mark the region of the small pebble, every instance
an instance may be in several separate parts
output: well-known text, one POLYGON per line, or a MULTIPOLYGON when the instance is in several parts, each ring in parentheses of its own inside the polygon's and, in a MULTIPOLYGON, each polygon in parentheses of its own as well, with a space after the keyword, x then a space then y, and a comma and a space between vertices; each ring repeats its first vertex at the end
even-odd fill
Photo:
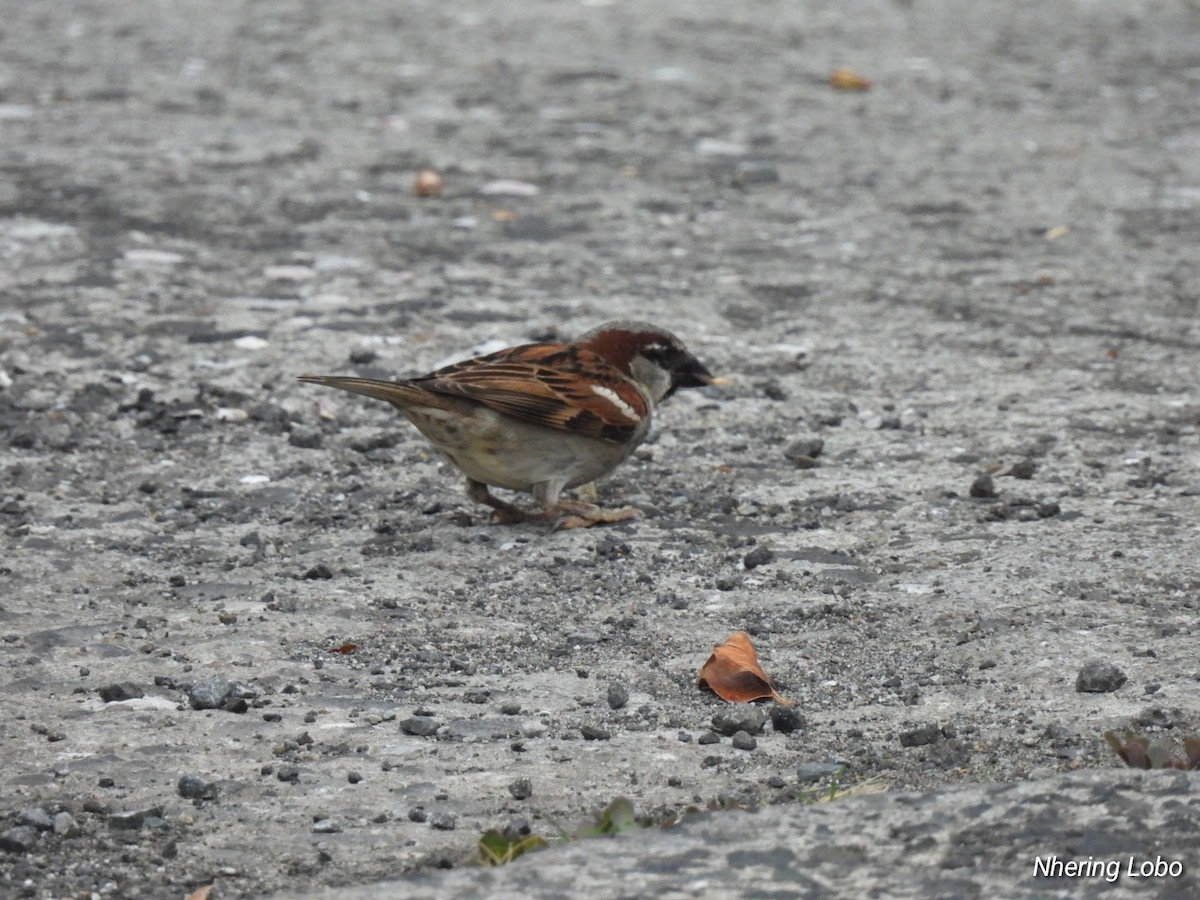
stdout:
POLYGON ((530 779, 526 777, 522 777, 515 780, 508 785, 509 793, 517 800, 524 800, 530 797, 533 792, 532 783, 530 779))
POLYGON ((942 731, 936 723, 926 723, 900 732, 899 739, 901 747, 913 747, 929 745, 940 739, 942 731))
POLYGON ((1050 518, 1059 515, 1061 511, 1059 504, 1052 500, 1041 500, 1036 507, 1038 518, 1050 518))
POLYGON ((997 494, 992 476, 986 473, 982 473, 975 478, 969 489, 969 495, 974 498, 995 498, 997 494))
POLYGON ((333 818, 324 818, 314 822, 312 829, 313 833, 329 834, 341 832, 341 828, 333 818))
POLYGON ((760 566, 768 564, 775 560, 775 554, 770 548, 764 545, 759 545, 744 556, 743 561, 744 567, 748 570, 752 570, 760 566))
POLYGON ((629 697, 628 690, 622 685, 617 683, 609 684, 606 697, 608 705, 611 709, 616 710, 623 708, 628 703, 629 697))
POLYGON ((806 723, 804 718, 794 707, 775 705, 770 711, 770 719, 774 730, 779 733, 792 733, 804 727, 806 723))
POLYGON ((431 169, 426 168, 418 171, 414 181, 414 194, 420 198, 436 198, 441 196, 443 191, 443 179, 437 172, 431 169))
POLYGON ((400 721, 400 728, 403 733, 415 736, 426 737, 434 735, 440 726, 437 719, 427 716, 414 716, 400 721))
POLYGON ((177 786, 177 791, 180 796, 189 799, 212 800, 216 798, 216 787, 198 775, 185 774, 178 779, 177 786))
POLYGON ((731 743, 734 748, 745 751, 750 751, 757 748, 757 740, 750 734, 744 731, 739 731, 733 735, 731 743))
POLYGON ((216 709, 221 707, 236 693, 236 684, 220 676, 214 675, 201 680, 193 685, 188 692, 189 703, 194 710, 216 709))
POLYGON ((1028 480, 1032 478, 1036 471, 1036 463, 1030 459, 1024 459, 1014 464, 1007 473, 1011 476, 1023 480, 1028 480))
POLYGON ((31 826, 40 831, 48 831, 53 830, 54 826, 53 819, 46 810, 40 807, 36 807, 23 810, 18 814, 18 824, 31 826))
POLYGON ((442 831, 451 831, 456 829, 456 817, 448 813, 437 813, 430 818, 430 824, 434 829, 442 831))
POLYGON ((584 739, 590 741, 609 740, 612 734, 608 731, 599 727, 590 725, 584 725, 581 729, 581 733, 584 739))
POLYGON ((714 732, 709 731, 701 734, 697 741, 698 745, 707 745, 720 743, 721 739, 719 735, 714 732))
POLYGON ((531 183, 508 179, 500 179, 486 183, 479 188, 479 193, 485 196, 531 197, 540 194, 541 188, 531 183))
POLYGON ((800 765, 797 770, 797 781, 803 784, 813 783, 838 776, 846 767, 841 763, 823 762, 811 762, 800 765))
POLYGON ((289 445, 302 449, 320 449, 323 444, 323 432, 313 427, 297 426, 291 432, 288 439, 289 445))
POLYGON ((535 738, 545 734, 549 727, 539 719, 528 719, 523 721, 519 727, 520 733, 527 738, 535 738))
POLYGON ((347 779, 350 784, 359 784, 363 779, 363 775, 357 771, 350 771, 347 775, 347 779))
POLYGON ((64 811, 55 815, 54 819, 53 830, 56 835, 67 838, 76 836, 81 832, 76 821, 70 813, 64 811))
POLYGON ((144 693, 140 686, 130 682, 123 682, 104 686, 99 689, 99 696, 106 703, 117 702, 144 697, 144 693))
POLYGON ((732 183, 737 187, 778 183, 781 179, 779 171, 776 167, 767 163, 752 161, 740 161, 735 168, 732 183))
POLYGON ((163 811, 161 807, 152 807, 145 809, 112 813, 107 817, 110 828, 118 830, 135 830, 145 827, 157 827, 157 823, 163 821, 163 811))
POLYGON ((1102 660, 1091 660, 1082 667, 1077 675, 1076 684, 1076 692, 1103 693, 1116 691, 1128 681, 1127 676, 1122 670, 1112 663, 1102 660))
POLYGON ((12 853, 28 853, 36 844, 38 835, 37 830, 31 826, 16 826, 0 832, 0 850, 12 853))
POLYGON ((712 717, 712 726, 714 731, 723 735, 733 735, 739 731, 743 731, 749 734, 757 734, 761 732, 765 724, 767 716, 758 706, 742 705, 728 708, 717 713, 712 717))

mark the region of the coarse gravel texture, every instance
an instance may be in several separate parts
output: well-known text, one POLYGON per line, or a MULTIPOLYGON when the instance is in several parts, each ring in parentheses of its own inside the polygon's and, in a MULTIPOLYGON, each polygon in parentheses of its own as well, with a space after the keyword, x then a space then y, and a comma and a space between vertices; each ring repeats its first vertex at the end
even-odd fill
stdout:
POLYGON ((1029 882, 1035 852, 1089 855, 1077 831, 1115 836, 1094 853, 1175 853, 1189 874, 1152 883, 1162 896, 1188 896, 1199 870, 1196 774, 1128 772, 1102 737, 1128 728, 1174 746, 1200 730, 1200 104, 1200 5, 1183 1, 627 3, 616 0, 510 2, 73 2, 6 4, 0 34, 0 895, 178 898, 212 883, 211 899, 297 894, 406 877, 390 894, 460 896, 485 882, 554 897, 573 861, 602 882, 615 853, 669 897, 689 887, 662 856, 763 851, 776 896, 889 894, 883 875, 925 897, 1087 891, 1096 881, 1029 882), (386 405, 297 383, 299 373, 416 374, 479 349, 574 333, 619 316, 649 319, 673 329, 729 385, 682 392, 661 407, 652 439, 598 487, 602 503, 640 507, 637 522, 578 532, 491 525, 419 435, 386 405), (704 813, 671 830, 541 851, 498 873, 463 868, 483 831, 525 824, 547 838, 586 827, 617 796, 660 821, 690 806, 772 807, 704 813), (745 631, 797 717, 760 714, 725 733, 727 705, 696 688, 698 667, 732 631, 745 631), (996 859, 960 862, 962 884, 940 885, 944 830, 914 853, 895 850, 917 808, 946 831, 977 815, 996 859), (794 847, 813 831, 863 881, 842 883, 794 847), (840 65, 871 79, 870 91, 834 90, 827 78, 840 65), (439 172, 442 196, 416 197, 417 170, 439 172), (811 804, 837 787, 890 792, 811 804))

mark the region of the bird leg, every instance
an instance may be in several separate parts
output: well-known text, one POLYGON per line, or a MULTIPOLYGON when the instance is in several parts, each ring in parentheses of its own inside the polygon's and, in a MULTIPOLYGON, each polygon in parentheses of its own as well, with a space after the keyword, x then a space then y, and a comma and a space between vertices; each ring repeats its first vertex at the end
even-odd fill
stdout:
MULTIPOLYGON (((556 481, 547 481, 534 486, 533 494, 542 509, 529 518, 551 523, 556 530, 564 530, 623 521, 635 518, 640 514, 634 507, 606 510, 595 503, 584 500, 567 500, 559 498, 564 484, 556 481)), ((594 482, 583 486, 583 492, 589 501, 597 497, 594 482)))
POLYGON ((489 506, 493 511, 493 520, 499 524, 513 524, 530 521, 552 524, 556 530, 565 530, 626 521, 637 518, 640 513, 638 509, 628 506, 615 509, 605 509, 593 503, 583 501, 559 499, 558 492, 552 484, 535 491, 535 497, 545 507, 537 512, 528 512, 491 494, 486 484, 468 478, 466 491, 471 500, 489 506))
POLYGON ((492 507, 494 521, 501 524, 513 524, 527 521, 531 515, 515 505, 494 496, 490 493, 486 484, 472 479, 467 479, 467 492, 470 499, 474 501, 492 507))

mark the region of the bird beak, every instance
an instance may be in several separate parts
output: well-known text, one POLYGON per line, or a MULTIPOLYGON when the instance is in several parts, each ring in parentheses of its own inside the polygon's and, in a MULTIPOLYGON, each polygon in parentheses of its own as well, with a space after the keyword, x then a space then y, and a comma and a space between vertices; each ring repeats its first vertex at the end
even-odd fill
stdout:
POLYGON ((728 378, 714 376, 698 361, 693 366, 687 370, 680 386, 691 387, 712 386, 722 386, 730 383, 728 378))

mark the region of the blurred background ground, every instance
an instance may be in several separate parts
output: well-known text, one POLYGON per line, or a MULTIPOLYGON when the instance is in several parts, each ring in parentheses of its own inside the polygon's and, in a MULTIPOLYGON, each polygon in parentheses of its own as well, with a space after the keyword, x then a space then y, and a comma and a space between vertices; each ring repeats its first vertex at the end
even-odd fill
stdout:
MULTIPOLYGON (((0 28, 0 586, 2 874, 17 896, 177 897, 211 883, 218 898, 347 885, 465 861, 483 830, 522 822, 547 837, 582 824, 617 795, 660 817, 694 804, 792 804, 837 784, 885 783, 893 791, 1029 782, 1120 766, 1101 735, 1128 726, 1169 743, 1198 730, 1196 524, 1199 518, 1200 12, 1195 3, 1076 2, 622 3, 138 2, 9 5, 0 28), (415 374, 486 344, 571 334, 624 315, 672 327, 730 386, 673 397, 646 448, 599 486, 602 500, 641 507, 638 523, 576 534, 489 526, 419 438, 386 407, 297 385, 301 371, 415 374), (804 720, 793 732, 765 724, 751 749, 706 741, 724 704, 695 690, 694 676, 714 645, 743 629, 804 720), (439 172, 441 197, 414 196, 416 171, 439 172), (868 91, 831 86, 838 66, 870 80, 868 91), (1102 662, 1094 693, 1076 690, 1079 672, 1102 662)), ((1195 853, 1194 775, 1164 852, 1195 853)), ((1047 852, 1074 853, 1045 821, 1025 823, 1047 852)), ((1027 872, 1032 849, 1008 845, 995 865, 1027 872)), ((951 844, 933 843, 929 866, 952 860, 951 844)))

